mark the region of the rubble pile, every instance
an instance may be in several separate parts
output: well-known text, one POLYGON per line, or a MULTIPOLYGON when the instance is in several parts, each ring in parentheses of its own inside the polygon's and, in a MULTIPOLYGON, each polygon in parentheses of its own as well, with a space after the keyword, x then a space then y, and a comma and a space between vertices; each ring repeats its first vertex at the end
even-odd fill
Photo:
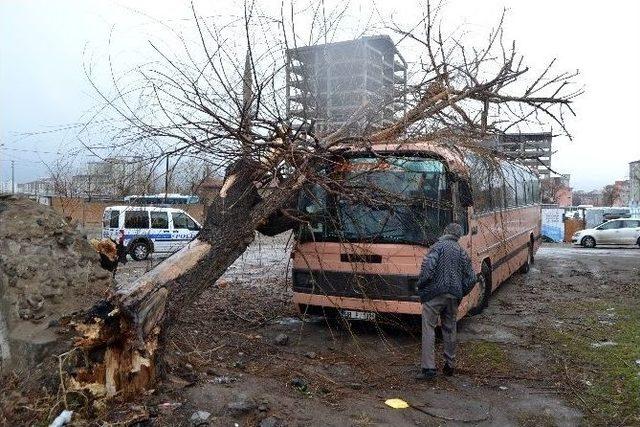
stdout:
POLYGON ((101 268, 99 256, 86 239, 60 215, 50 208, 30 200, 3 194, 0 198, 0 345, 2 366, 33 366, 61 346, 60 320, 67 316, 83 311, 105 296, 112 284, 111 274, 101 268))

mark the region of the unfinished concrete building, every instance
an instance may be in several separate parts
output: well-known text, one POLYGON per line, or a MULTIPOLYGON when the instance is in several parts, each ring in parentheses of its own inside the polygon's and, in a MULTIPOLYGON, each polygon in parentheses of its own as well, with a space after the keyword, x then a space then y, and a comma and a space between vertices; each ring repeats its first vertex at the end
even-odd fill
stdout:
POLYGON ((389 36, 367 36, 354 40, 287 49, 287 116, 294 123, 314 123, 315 132, 324 133, 336 130, 344 126, 353 132, 371 127, 378 128, 391 124, 404 107, 403 97, 406 92, 407 72, 406 63, 389 36))
POLYGON ((552 140, 552 132, 541 132, 539 133, 519 133, 505 134, 491 139, 487 145, 496 150, 505 154, 511 158, 518 159, 525 165, 530 167, 538 172, 541 179, 549 178, 551 174, 552 140))

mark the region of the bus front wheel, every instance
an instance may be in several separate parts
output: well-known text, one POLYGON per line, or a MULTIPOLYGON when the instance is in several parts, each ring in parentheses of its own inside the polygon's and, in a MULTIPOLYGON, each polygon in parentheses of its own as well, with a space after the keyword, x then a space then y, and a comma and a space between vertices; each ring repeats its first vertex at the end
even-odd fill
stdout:
POLYGON ((489 298, 491 294, 492 288, 491 269, 489 265, 486 261, 483 261, 481 268, 481 272, 479 275, 479 281, 477 286, 479 286, 479 299, 476 304, 469 312, 470 315, 476 315, 481 313, 488 305, 489 298))

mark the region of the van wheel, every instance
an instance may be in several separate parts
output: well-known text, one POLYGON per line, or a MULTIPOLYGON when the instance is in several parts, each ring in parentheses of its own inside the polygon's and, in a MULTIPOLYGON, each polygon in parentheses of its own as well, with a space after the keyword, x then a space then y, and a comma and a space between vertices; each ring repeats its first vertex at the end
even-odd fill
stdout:
POLYGON ((593 248, 596 246, 596 242, 594 238, 590 236, 587 236, 583 238, 581 243, 583 247, 589 248, 593 248))
POLYGON ((489 300, 491 293, 492 288, 491 269, 486 261, 483 261, 479 278, 478 286, 480 287, 480 299, 477 303, 469 312, 470 315, 476 315, 481 313, 488 305, 489 300))
POLYGON ((147 259, 150 253, 150 249, 147 243, 141 241, 133 243, 130 249, 130 254, 135 261, 141 261, 147 259))

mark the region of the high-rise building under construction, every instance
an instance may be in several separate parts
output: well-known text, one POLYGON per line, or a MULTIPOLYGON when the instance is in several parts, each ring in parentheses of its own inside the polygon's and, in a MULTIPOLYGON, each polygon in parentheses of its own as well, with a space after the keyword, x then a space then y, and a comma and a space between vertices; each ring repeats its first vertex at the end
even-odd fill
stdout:
POLYGON ((365 36, 354 40, 287 49, 287 116, 293 123, 315 123, 315 131, 322 133, 330 132, 344 127, 353 133, 356 129, 373 128, 380 128, 393 122, 404 108, 403 98, 406 92, 407 72, 406 62, 389 36, 365 36))

